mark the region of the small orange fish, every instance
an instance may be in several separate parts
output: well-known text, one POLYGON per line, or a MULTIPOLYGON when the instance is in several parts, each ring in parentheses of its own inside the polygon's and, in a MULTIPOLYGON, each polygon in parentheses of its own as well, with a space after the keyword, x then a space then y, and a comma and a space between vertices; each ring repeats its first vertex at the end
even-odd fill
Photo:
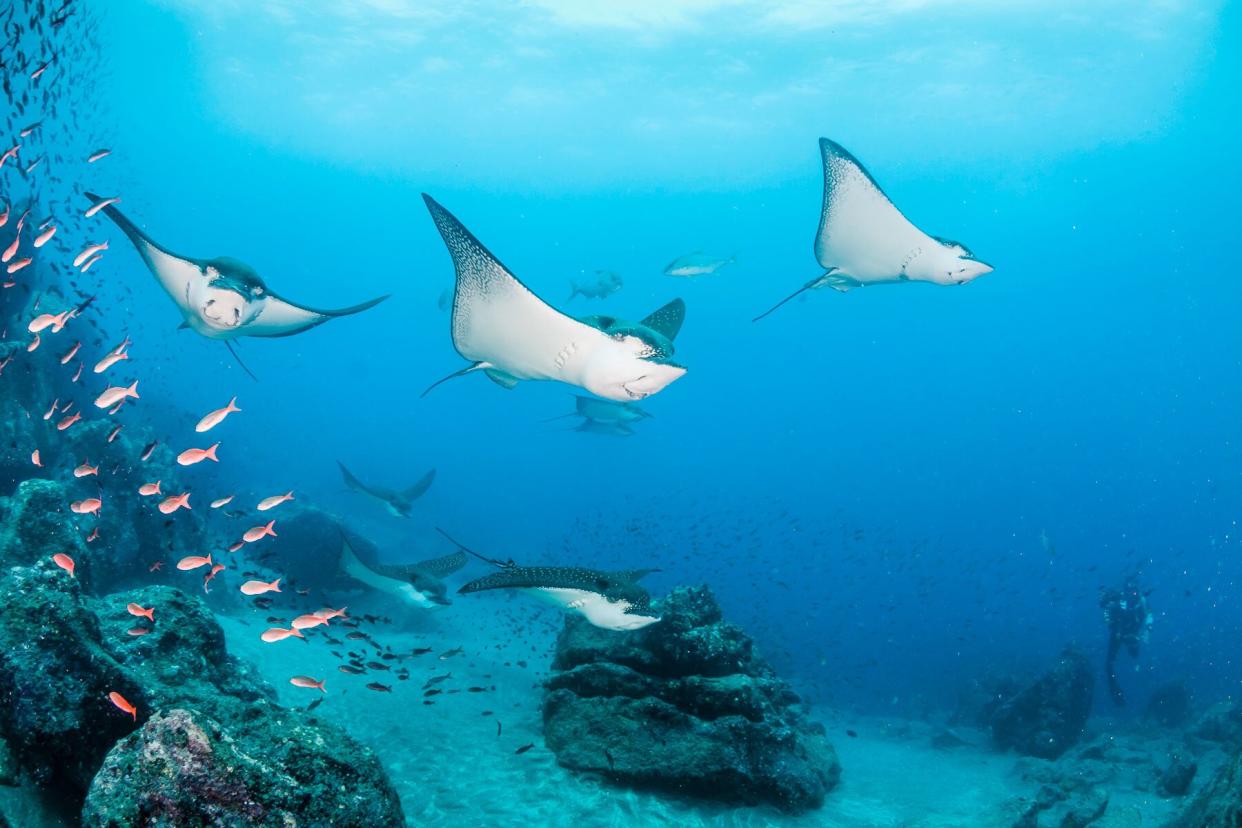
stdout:
POLYGON ((85 539, 87 543, 92 543, 99 538, 100 534, 99 526, 95 526, 89 535, 85 539))
POLYGON ((247 543, 252 543, 256 542, 264 537, 275 537, 278 535, 273 531, 274 521, 269 521, 266 525, 251 528, 243 534, 243 540, 247 543))
POLYGON ((20 231, 11 244, 0 256, 0 263, 6 263, 10 261, 16 253, 19 247, 20 241, 20 231))
POLYGON ((50 418, 54 415, 58 409, 59 403, 59 398, 57 398, 48 410, 43 416, 44 421, 51 419, 50 418))
POLYGON ((122 200, 118 197, 111 197, 102 199, 94 204, 84 212, 84 217, 89 218, 93 217, 97 213, 110 205, 118 203, 122 200))
POLYGON ((280 592, 279 584, 282 579, 278 578, 268 584, 258 580, 251 580, 247 581, 241 585, 240 591, 247 596, 254 596, 263 594, 269 592, 280 592))
POLYGON ((129 614, 138 617, 144 617, 153 622, 154 622, 153 613, 155 608, 144 608, 139 604, 131 602, 127 604, 126 608, 129 614))
POLYGON ((70 311, 65 311, 59 314, 51 314, 47 313, 41 314, 33 319, 28 326, 28 331, 32 333, 38 333, 48 328, 53 328, 59 325, 63 327, 69 316, 70 311))
POLYGON ((112 704, 122 711, 131 715, 136 723, 136 717, 137 709, 118 692, 113 691, 109 693, 108 697, 112 704))
POLYGON ((80 348, 82 343, 78 340, 66 354, 61 357, 60 363, 64 365, 71 361, 80 348))
POLYGON ((32 452, 31 457, 31 461, 34 466, 41 468, 43 464, 41 463, 40 453, 38 449, 37 449, 32 452))
POLYGON ((82 265, 80 272, 84 274, 90 270, 102 257, 102 253, 93 256, 82 265))
POLYGON ((257 510, 262 511, 266 511, 276 507, 288 501, 293 500, 293 492, 290 491, 283 495, 272 496, 264 499, 257 505, 257 510))
POLYGON ((159 480, 153 483, 147 483, 140 486, 138 492, 142 496, 151 496, 161 494, 160 487, 161 481, 159 480))
POLYGON ((102 409, 108 408, 130 398, 135 399, 139 398, 136 388, 138 382, 136 381, 128 387, 114 386, 110 387, 100 394, 95 401, 95 406, 102 409))
POLYGON ((61 420, 57 425, 57 429, 60 431, 65 431, 76 423, 82 418, 79 412, 75 412, 74 414, 61 420))
POLYGON ((177 464, 184 466, 194 465, 207 459, 217 463, 216 450, 220 444, 218 442, 206 449, 192 448, 183 451, 177 458, 177 464))
POLYGON ((203 585, 204 592, 208 593, 208 585, 221 570, 225 569, 225 565, 217 563, 213 565, 210 571, 204 576, 203 585))
POLYGON ((317 616, 329 620, 340 617, 343 618, 347 617, 346 614, 346 607, 339 608, 341 609, 324 608, 314 613, 317 616))
POLYGON ((210 505, 211 509, 218 509, 232 501, 234 497, 232 494, 212 501, 210 505))
POLYGON ((108 435, 105 442, 109 443, 113 442, 121 432, 124 426, 122 425, 117 425, 108 435))
POLYGON ((70 505, 71 511, 77 514, 92 514, 97 516, 102 504, 100 498, 88 498, 80 501, 73 501, 70 505))
POLYGON ((177 569, 183 571, 190 571, 205 566, 210 566, 213 562, 210 554, 206 556, 187 556, 182 558, 177 564, 177 569))
POLYGON ((87 476, 98 475, 98 466, 93 466, 89 465, 89 462, 85 462, 74 469, 73 474, 74 478, 81 478, 87 476))
POLYGON ((29 257, 18 259, 8 264, 6 271, 7 274, 11 275, 17 273, 31 264, 33 260, 29 257))
POLYGON ((300 631, 296 629, 270 628, 261 635, 261 640, 267 643, 272 643, 280 641, 290 637, 304 638, 300 631))
POLYGON ((35 238, 33 245, 36 249, 40 248, 50 240, 54 236, 57 231, 57 227, 52 225, 35 238))
POLYGON ((171 514, 181 508, 190 509, 189 499, 190 493, 186 492, 178 495, 169 496, 159 504, 159 511, 164 514, 171 514))
POLYGON ((131 636, 140 636, 145 635, 151 632, 151 628, 139 626, 135 626, 127 630, 127 634, 131 636))
POLYGON ((80 361, 78 367, 71 381, 75 383, 78 382, 82 372, 84 364, 80 361))
POLYGON ((239 540, 227 548, 230 553, 235 552, 242 548, 245 544, 245 542, 239 540))
POLYGON ((108 249, 109 243, 107 241, 97 244, 89 245, 79 252, 73 261, 73 267, 81 267, 83 263, 98 253, 108 249))
POLYGON ((306 676, 299 676, 291 677, 290 683, 295 686, 302 688, 313 689, 317 689, 326 694, 324 686, 325 680, 319 680, 306 676))
POLYGON ((93 371, 98 374, 105 371, 117 362, 123 360, 127 360, 130 358, 127 352, 122 351, 118 352, 112 352, 108 354, 95 365, 93 371))
POLYGON ((163 566, 163 561, 155 561, 150 564, 149 568, 149 572, 161 571, 163 566))
POLYGON ((231 413, 241 412, 241 409, 236 406, 236 397, 233 397, 225 407, 211 412, 203 417, 196 425, 195 431, 200 433, 208 431, 218 425, 231 413))
POLYGON ((315 614, 305 614, 294 619, 291 625, 294 629, 300 630, 328 624, 328 619, 319 616, 315 614))
POLYGON ((41 343, 41 338, 39 334, 35 334, 32 340, 27 346, 27 352, 33 352, 39 348, 41 343))
POLYGON ((93 163, 111 154, 111 149, 101 149, 96 151, 87 158, 87 163, 93 163))
POLYGON ((53 562, 59 567, 66 571, 71 577, 75 577, 75 564, 72 558, 66 554, 62 553, 57 553, 52 556, 53 562))

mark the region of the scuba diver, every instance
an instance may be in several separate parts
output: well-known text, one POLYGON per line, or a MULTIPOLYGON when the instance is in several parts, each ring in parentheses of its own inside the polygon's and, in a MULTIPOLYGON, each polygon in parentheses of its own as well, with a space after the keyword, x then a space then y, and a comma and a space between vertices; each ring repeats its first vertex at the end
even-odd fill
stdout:
POLYGON ((1100 605, 1103 609, 1109 635, 1106 662, 1106 670, 1110 693, 1117 706, 1125 706, 1125 695, 1117 680, 1115 665, 1116 658, 1123 644, 1133 658, 1138 658, 1141 643, 1147 642, 1153 621, 1147 599, 1153 590, 1141 588, 1138 572, 1128 575, 1119 589, 1101 588, 1100 605))

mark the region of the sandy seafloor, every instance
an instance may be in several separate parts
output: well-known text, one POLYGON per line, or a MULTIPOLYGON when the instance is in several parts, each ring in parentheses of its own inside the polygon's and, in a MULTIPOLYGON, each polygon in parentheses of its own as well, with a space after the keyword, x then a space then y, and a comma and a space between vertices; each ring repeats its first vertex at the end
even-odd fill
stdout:
MULTIPOLYGON (((330 645, 322 641, 263 644, 259 639, 266 613, 255 613, 254 619, 220 616, 231 653, 255 663, 286 705, 305 705, 319 692, 291 686, 288 677, 301 673, 326 678, 327 696, 315 712, 343 727, 376 751, 398 791, 410 826, 508 825, 547 826, 834 826, 965 826, 981 824, 982 815, 1009 797, 1034 794, 1039 785, 1019 778, 1017 756, 987 749, 984 733, 975 734, 982 748, 937 749, 931 746, 933 725, 822 709, 814 713, 826 725, 843 767, 842 779, 821 810, 793 818, 767 808, 726 807, 624 789, 560 768, 541 740, 541 679, 547 674, 554 644, 553 626, 527 623, 527 636, 517 639, 504 633, 506 615, 556 621, 554 614, 520 598, 511 601, 457 599, 417 632, 388 632, 386 627, 369 627, 376 639, 398 651, 432 646, 433 652, 409 661, 411 676, 405 683, 380 672, 357 677, 340 673, 330 645), (453 678, 437 686, 463 692, 436 696, 434 705, 424 705, 422 686, 428 676, 451 671, 453 678), (394 686, 391 695, 368 690, 364 685, 375 680, 394 686), (440 661, 438 654, 460 645, 464 654, 440 661), (467 694, 471 686, 496 686, 495 692, 467 694), (536 747, 519 756, 513 751, 530 742, 536 747), (496 719, 504 723, 501 737, 496 736, 496 719)), ((1161 825, 1182 802, 1112 787, 1108 812, 1095 826, 1161 825)))

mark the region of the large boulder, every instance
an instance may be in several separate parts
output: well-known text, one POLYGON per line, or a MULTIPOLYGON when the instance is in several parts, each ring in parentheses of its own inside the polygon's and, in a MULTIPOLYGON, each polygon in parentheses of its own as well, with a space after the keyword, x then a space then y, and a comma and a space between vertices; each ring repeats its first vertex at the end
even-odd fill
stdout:
MULTIPOLYGON (((28 565, 58 553, 68 554, 76 561, 85 559, 85 546, 82 533, 77 525, 78 516, 69 509, 73 498, 62 482, 44 479, 28 479, 20 483, 11 497, 0 499, 0 562, 28 565)), ((89 580, 89 573, 84 569, 78 575, 89 580)))
POLYGON ((1242 825, 1242 752, 1238 752, 1222 766, 1213 778, 1170 825, 1169 828, 1237 828, 1242 825))
POLYGON ((1067 649, 1050 670, 1004 703, 993 717, 991 725, 994 740, 999 747, 1013 749, 1022 754, 1050 759, 1058 757, 1080 740, 1091 709, 1094 686, 1094 677, 1089 659, 1076 649, 1067 649))
POLYGON ((232 730, 195 710, 174 709, 156 714, 109 752, 86 797, 81 823, 88 828, 124 828, 135 825, 232 827, 239 825, 287 828, 294 826, 368 826, 397 828, 405 823, 397 796, 374 755, 334 728, 309 726, 292 712, 259 720, 232 730))
MULTIPOLYGON (((93 599, 83 594, 80 583, 47 560, 42 560, 30 567, 0 568, 0 594, 6 597, 0 620, 0 737, 8 741, 19 764, 46 790, 54 790, 67 804, 81 803, 89 790, 94 801, 85 812, 97 824, 129 825, 138 822, 120 814, 144 813, 149 803, 140 787, 123 790, 128 776, 152 780, 161 766, 145 765, 151 746, 173 739, 184 745, 191 729, 182 716, 176 726, 154 728, 147 736, 130 737, 118 754, 113 745, 162 710, 192 709, 194 724, 221 753, 212 771, 219 776, 234 758, 261 776, 240 776, 252 787, 262 778, 273 787, 262 813, 282 814, 280 825, 401 824, 396 797, 373 756, 340 730, 302 711, 287 711, 274 703, 274 693, 248 666, 228 655, 221 629, 200 598, 166 586, 151 586, 93 599), (108 700, 114 690, 138 708, 136 717, 127 716, 108 700), (154 623, 128 613, 130 601, 154 609, 154 623), (331 815, 379 814, 374 821, 335 822, 331 815), (112 775, 93 782, 107 754, 112 775), (284 821, 285 814, 301 814, 301 821, 284 821), (129 634, 134 627, 149 630, 141 635, 129 634), (353 797, 364 797, 370 804, 353 803, 353 797)), ((207 824, 208 811, 170 811, 160 825, 246 824, 250 812, 243 809, 207 824)), ((193 777, 180 780, 189 788, 193 777)))
POLYGON ((553 676, 547 681, 543 712, 545 741, 564 767, 597 773, 619 783, 742 804, 768 804, 791 813, 818 808, 839 779, 840 767, 821 726, 807 721, 796 694, 759 658, 750 638, 736 626, 725 622, 709 589, 702 587, 676 590, 654 606, 663 620, 642 630, 620 633, 595 628, 578 616, 568 616, 558 640, 553 676))
POLYGON ((108 702, 108 693, 117 691, 144 710, 148 707, 142 681, 102 646, 98 621, 87 607, 79 582, 47 560, 30 567, 0 568, 0 595, 4 595, 4 610, 0 615, 0 736, 7 739, 17 759, 40 784, 83 794, 102 758, 114 742, 132 729, 133 723, 108 702))

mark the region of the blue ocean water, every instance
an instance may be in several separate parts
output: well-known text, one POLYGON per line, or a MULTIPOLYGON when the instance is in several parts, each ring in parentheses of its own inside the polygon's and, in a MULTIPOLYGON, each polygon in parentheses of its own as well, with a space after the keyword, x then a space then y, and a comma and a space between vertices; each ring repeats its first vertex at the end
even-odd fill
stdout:
MULTIPOLYGON (((79 1, 72 6, 91 23, 90 41, 60 59, 87 67, 59 109, 61 155, 77 158, 105 145, 113 154, 97 164, 64 164, 62 187, 121 196, 123 212, 172 251, 245 260, 279 293, 316 307, 340 307, 392 293, 378 308, 288 338, 239 342, 252 381, 221 344, 176 328, 181 319, 122 236, 102 223, 75 228, 70 249, 111 238, 112 248, 87 277, 103 331, 131 337, 144 419, 168 431, 237 396, 243 413, 222 432, 216 490, 286 491, 343 517, 394 563, 448 552, 437 527, 486 554, 531 564, 660 569, 643 582, 655 595, 702 582, 813 708, 912 718, 952 710, 972 680, 993 672, 1039 671, 1074 643, 1097 665, 1096 715, 1132 719, 1156 687, 1181 679, 1203 705, 1236 698, 1240 688, 1238 380, 1242 349, 1231 255, 1237 237, 1240 11, 1231 3, 752 3, 729 0, 601 5, 562 0, 446 6, 389 0, 341 4, 175 0, 110 4, 79 1), (564 312, 639 318, 678 296, 688 307, 676 354, 687 375, 640 404, 651 414, 626 438, 573 432, 571 387, 528 381, 509 392, 477 375, 453 380, 421 398, 425 386, 463 365, 438 299, 453 286, 453 264, 420 196, 425 191, 448 208, 533 291, 564 312), (964 242, 995 271, 959 288, 909 284, 809 293, 758 323, 750 319, 821 272, 811 251, 824 187, 817 142, 824 135, 848 147, 916 226, 964 242), (1147 587, 1155 623, 1138 659, 1120 658, 1130 705, 1115 710, 1103 689, 1106 630, 1098 593, 1136 570, 1147 587), (366 480, 402 489, 434 466, 437 480, 408 519, 395 519, 343 487, 338 460, 366 480), (695 279, 663 275, 669 261, 697 250, 737 262, 695 279), (598 269, 619 272, 625 286, 607 299, 565 298, 598 269)), ((477 625, 475 647, 514 642, 510 627, 477 625)), ((17 191, 12 164, 0 184, 17 191)))

